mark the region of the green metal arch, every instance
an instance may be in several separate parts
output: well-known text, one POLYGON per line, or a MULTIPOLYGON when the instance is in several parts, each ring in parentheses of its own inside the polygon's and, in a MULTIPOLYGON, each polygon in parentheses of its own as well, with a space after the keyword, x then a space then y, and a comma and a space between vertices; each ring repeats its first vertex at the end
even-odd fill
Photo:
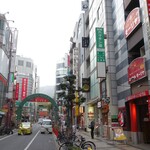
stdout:
POLYGON ((48 102, 51 102, 54 107, 55 115, 56 119, 58 116, 58 112, 57 114, 58 110, 58 107, 55 101, 56 100, 54 100, 49 96, 45 94, 39 93, 35 93, 37 94, 33 94, 28 96, 22 101, 17 109, 16 114, 17 112, 17 120, 21 120, 22 108, 25 103, 30 101, 31 100, 32 100, 38 97, 44 98, 48 100, 50 101, 48 102))

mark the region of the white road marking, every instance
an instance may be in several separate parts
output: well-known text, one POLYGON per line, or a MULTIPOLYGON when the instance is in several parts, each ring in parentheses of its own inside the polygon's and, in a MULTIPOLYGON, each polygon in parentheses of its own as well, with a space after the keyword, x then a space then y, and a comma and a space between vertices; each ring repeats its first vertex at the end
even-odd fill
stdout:
POLYGON ((39 133, 40 131, 40 129, 30 142, 24 150, 27 150, 30 146, 39 133))
POLYGON ((8 136, 6 136, 2 138, 0 138, 0 142, 1 141, 14 135, 18 133, 14 133, 8 136))

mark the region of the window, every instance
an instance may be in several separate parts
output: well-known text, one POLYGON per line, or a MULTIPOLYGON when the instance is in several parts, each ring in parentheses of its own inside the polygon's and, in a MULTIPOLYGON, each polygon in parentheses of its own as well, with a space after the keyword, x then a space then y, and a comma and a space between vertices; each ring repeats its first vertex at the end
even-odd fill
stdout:
POLYGON ((18 64, 19 66, 23 66, 24 64, 23 60, 18 60, 18 64))
POLYGON ((26 62, 26 67, 32 68, 31 67, 31 62, 26 62))
POLYGON ((3 30, 4 30, 4 21, 2 20, 0 20, 0 29, 3 30))
POLYGON ((145 55, 145 50, 144 46, 140 48, 140 55, 143 56, 145 55))

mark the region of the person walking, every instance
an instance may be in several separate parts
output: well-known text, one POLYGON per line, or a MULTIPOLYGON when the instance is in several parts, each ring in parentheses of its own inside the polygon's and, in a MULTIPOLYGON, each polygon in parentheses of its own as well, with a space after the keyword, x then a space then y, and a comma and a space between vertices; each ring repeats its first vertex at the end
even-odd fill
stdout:
POLYGON ((94 139, 94 132, 95 122, 96 121, 92 120, 90 125, 91 131, 91 138, 94 139))

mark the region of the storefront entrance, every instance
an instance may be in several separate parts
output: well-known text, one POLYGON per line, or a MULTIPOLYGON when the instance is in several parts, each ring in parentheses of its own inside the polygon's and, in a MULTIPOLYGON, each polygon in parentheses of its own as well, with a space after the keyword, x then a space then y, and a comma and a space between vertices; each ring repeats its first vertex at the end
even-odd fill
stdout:
POLYGON ((136 100, 137 108, 138 124, 138 130, 143 133, 143 139, 144 143, 149 143, 150 145, 150 123, 148 111, 148 102, 147 98, 143 99, 139 99, 137 102, 136 100))

